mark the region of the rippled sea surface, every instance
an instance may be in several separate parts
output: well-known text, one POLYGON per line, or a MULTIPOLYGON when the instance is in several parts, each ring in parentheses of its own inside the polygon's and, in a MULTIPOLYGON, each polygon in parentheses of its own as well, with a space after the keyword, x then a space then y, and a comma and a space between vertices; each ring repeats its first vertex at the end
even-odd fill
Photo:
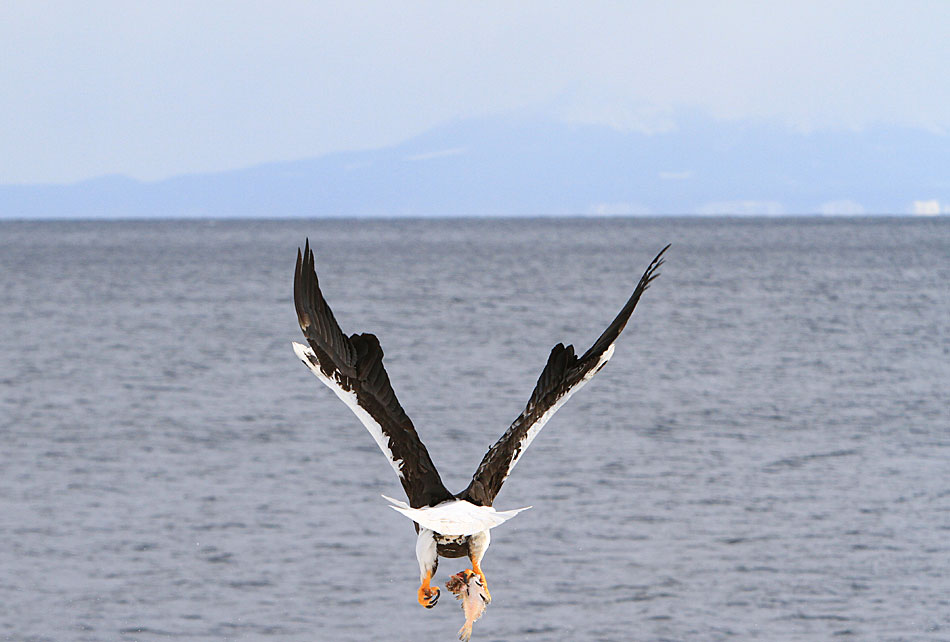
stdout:
MULTIPOLYGON (((447 594, 431 612, 417 606, 413 527, 379 497, 402 495, 395 476, 362 425, 295 359, 290 341, 301 339, 291 298, 295 251, 309 235, 324 292, 345 332, 375 332, 383 342, 390 379, 451 490, 463 489, 485 451, 522 409, 552 346, 563 340, 584 351, 616 314, 654 253, 672 241, 662 275, 644 296, 609 365, 547 424, 496 500, 498 508, 535 507, 495 530, 483 565, 495 600, 475 628, 475 640, 950 640, 950 219, 925 220, 586 220, 2 223, 0 231, 0 639, 21 641, 232 640, 452 640, 464 617, 447 594)), ((443 560, 436 580, 442 585, 464 560, 443 560)))

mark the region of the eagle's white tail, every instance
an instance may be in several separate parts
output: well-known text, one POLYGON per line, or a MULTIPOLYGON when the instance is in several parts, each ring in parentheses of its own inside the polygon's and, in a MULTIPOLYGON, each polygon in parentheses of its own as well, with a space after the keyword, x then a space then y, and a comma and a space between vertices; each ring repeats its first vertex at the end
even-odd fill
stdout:
POLYGON ((404 502, 382 495, 392 506, 390 507, 408 517, 421 526, 443 535, 467 536, 491 529, 503 523, 529 507, 505 511, 497 511, 492 507, 478 506, 464 500, 450 500, 432 507, 413 508, 404 502))

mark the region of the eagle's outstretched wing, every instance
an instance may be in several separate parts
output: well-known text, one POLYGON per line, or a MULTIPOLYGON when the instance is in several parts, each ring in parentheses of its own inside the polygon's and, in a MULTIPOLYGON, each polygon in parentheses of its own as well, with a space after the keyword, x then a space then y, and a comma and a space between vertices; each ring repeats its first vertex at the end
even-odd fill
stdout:
POLYGON ((348 337, 342 332, 320 290, 314 267, 314 258, 308 240, 302 254, 298 251, 294 283, 294 297, 298 321, 310 347, 294 343, 295 352, 314 374, 343 400, 369 431, 398 475, 413 508, 435 505, 453 497, 445 487, 412 423, 397 400, 382 362, 383 352, 375 334, 354 334, 348 337))
POLYGON ((668 249, 668 244, 654 259, 643 275, 629 299, 614 320, 588 350, 580 357, 576 356, 572 345, 557 344, 553 349, 524 411, 486 454, 466 490, 458 496, 476 504, 490 506, 511 471, 537 434, 559 408, 603 367, 613 354, 615 342, 627 323, 642 294, 657 275, 656 270, 662 265, 664 252, 668 249))

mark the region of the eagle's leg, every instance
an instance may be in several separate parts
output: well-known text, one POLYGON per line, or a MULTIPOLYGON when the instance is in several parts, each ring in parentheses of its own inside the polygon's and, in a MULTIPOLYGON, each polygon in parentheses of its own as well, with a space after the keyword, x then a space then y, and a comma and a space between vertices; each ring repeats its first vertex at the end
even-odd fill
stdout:
POLYGON ((472 572, 479 576, 487 598, 486 603, 491 603, 491 596, 484 573, 480 567, 480 563, 490 543, 490 534, 489 530, 485 530, 469 537, 469 558, 472 564, 472 572))
POLYGON ((437 544, 432 530, 420 527, 417 539, 416 548, 416 553, 420 568, 421 584, 417 593, 417 599, 420 605, 426 608, 431 608, 437 603, 440 593, 440 588, 429 585, 438 565, 437 544))

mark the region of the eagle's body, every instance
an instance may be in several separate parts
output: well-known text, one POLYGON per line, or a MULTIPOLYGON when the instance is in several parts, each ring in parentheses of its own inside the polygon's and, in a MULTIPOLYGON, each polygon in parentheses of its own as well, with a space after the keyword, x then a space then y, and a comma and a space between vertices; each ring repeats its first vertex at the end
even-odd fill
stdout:
POLYGON ((398 402, 382 363, 383 354, 376 336, 369 334, 344 335, 320 291, 308 240, 302 255, 299 251, 293 288, 298 321, 309 345, 294 343, 295 352, 305 365, 349 407, 369 431, 401 481, 409 504, 388 498, 393 508, 413 520, 417 531, 416 553, 420 568, 421 585, 417 593, 419 603, 430 609, 438 601, 439 589, 429 584, 441 558, 469 557, 473 572, 479 576, 486 595, 491 599, 480 563, 491 540, 490 530, 524 510, 495 511, 494 499, 523 453, 554 413, 601 369, 613 355, 615 341, 624 328, 642 294, 654 278, 668 245, 655 257, 617 317, 587 351, 578 358, 572 346, 555 345, 524 411, 486 454, 468 486, 456 495, 447 490, 410 420, 398 402))

